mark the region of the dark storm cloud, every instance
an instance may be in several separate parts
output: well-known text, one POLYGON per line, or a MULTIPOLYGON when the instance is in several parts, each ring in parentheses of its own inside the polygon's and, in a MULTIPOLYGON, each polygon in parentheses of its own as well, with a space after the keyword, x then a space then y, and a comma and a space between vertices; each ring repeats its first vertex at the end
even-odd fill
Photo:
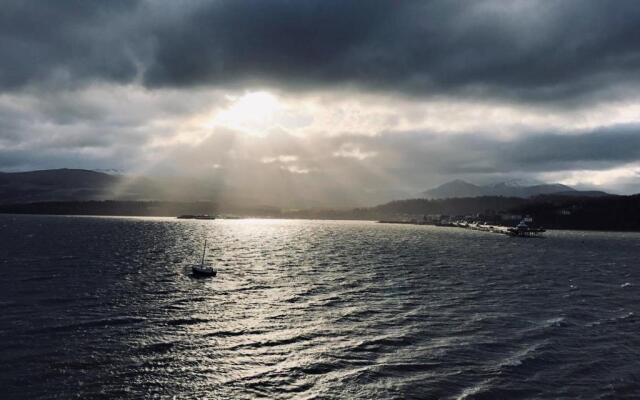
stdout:
POLYGON ((74 85, 94 80, 117 81, 130 81, 135 75, 137 70, 135 63, 137 55, 133 52, 142 50, 132 48, 133 41, 125 36, 131 23, 124 20, 128 13, 136 10, 138 2, 125 0, 103 1, 64 0, 57 1, 35 0, 6 0, 0 7, 0 89, 15 89, 31 84, 55 84, 74 85))
POLYGON ((81 168, 93 170, 98 169, 111 169, 115 165, 124 168, 128 168, 132 166, 134 158, 138 156, 137 150, 128 146, 114 146, 114 148, 87 152, 80 152, 75 148, 48 147, 35 151, 31 149, 5 149, 0 146, 0 171, 5 172, 45 169, 54 168, 60 166, 71 168, 81 168), (114 160, 117 160, 117 164, 114 164, 114 160))
POLYGON ((640 126, 636 125, 605 128, 576 135, 541 134, 530 136, 511 144, 495 146, 504 154, 501 164, 524 170, 531 168, 546 171, 561 170, 565 168, 584 169, 634 162, 640 160, 640 126))
POLYGON ((423 132, 388 133, 372 137, 342 137, 340 141, 347 140, 358 146, 364 151, 376 152, 378 156, 369 162, 376 164, 389 163, 388 169, 402 171, 402 175, 416 178, 426 171, 443 175, 472 174, 476 175, 491 174, 507 174, 511 172, 539 173, 553 171, 593 169, 598 170, 615 167, 640 160, 640 125, 622 125, 587 131, 575 131, 562 134, 550 133, 536 133, 525 135, 509 140, 500 140, 488 134, 469 134, 449 136, 435 135, 423 132))
POLYGON ((503 1, 323 0, 284 0, 182 1, 177 3, 161 1, 4 1, 0 11, 0 87, 7 89, 47 81, 78 83, 96 79, 128 83, 140 76, 148 86, 222 85, 259 83, 302 88, 324 86, 350 85, 371 90, 391 90, 416 95, 458 94, 516 98, 523 100, 581 100, 583 95, 620 90, 637 83, 640 61, 640 2, 623 0, 612 3, 597 1, 503 1))
POLYGON ((188 18, 172 26, 164 26, 156 32, 157 44, 156 55, 145 76, 149 85, 181 85, 255 80, 291 85, 353 84, 372 89, 391 90, 419 95, 458 92, 468 94, 504 96, 527 99, 544 99, 571 98, 637 79, 635 73, 640 65, 640 3, 633 1, 617 2, 615 7, 597 1, 517 2, 409 1, 240 1, 208 3, 200 7, 188 18))

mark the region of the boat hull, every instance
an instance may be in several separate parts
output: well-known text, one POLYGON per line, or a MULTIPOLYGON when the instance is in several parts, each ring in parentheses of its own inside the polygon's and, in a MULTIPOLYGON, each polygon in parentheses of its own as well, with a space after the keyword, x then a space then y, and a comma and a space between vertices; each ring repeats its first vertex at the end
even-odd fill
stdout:
POLYGON ((194 276, 203 277, 212 277, 217 275, 217 270, 213 269, 212 267, 208 267, 192 266, 191 271, 192 269, 192 273, 194 276))

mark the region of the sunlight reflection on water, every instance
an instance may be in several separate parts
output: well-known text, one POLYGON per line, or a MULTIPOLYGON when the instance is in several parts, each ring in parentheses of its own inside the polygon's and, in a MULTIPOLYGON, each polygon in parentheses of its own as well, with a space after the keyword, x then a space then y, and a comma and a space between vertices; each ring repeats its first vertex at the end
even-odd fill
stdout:
POLYGON ((118 397, 239 398, 348 398, 565 397, 582 395, 624 396, 638 392, 637 360, 640 350, 638 313, 640 273, 635 266, 640 252, 640 234, 624 233, 550 232, 547 239, 529 240, 447 228, 389 225, 361 222, 258 220, 183 221, 157 218, 101 218, 2 216, 0 302, 6 311, 0 316, 1 352, 0 384, 14 398, 118 397), (208 256, 220 271, 214 279, 193 279, 186 268, 199 257, 205 237, 210 245, 208 256))

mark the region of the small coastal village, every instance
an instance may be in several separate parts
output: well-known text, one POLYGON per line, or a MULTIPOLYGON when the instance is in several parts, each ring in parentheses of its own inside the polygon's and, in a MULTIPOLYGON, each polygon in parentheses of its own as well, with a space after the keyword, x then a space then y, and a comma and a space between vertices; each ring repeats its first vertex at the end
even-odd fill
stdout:
POLYGON ((419 216, 414 216, 408 215, 401 219, 395 220, 380 220, 379 223, 422 225, 428 225, 444 227, 451 227, 474 230, 520 237, 540 237, 547 230, 534 224, 533 218, 529 215, 503 213, 486 215, 478 213, 476 214, 463 216, 463 215, 452 216, 439 214, 431 214, 419 216))

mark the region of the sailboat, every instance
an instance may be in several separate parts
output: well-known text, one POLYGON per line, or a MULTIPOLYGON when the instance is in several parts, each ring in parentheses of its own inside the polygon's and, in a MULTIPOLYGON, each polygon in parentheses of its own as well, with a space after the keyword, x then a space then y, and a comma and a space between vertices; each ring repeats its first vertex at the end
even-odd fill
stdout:
POLYGON ((205 264, 206 246, 207 241, 205 239, 203 251, 202 256, 201 263, 192 265, 192 274, 195 276, 216 276, 217 272, 213 267, 205 264))

